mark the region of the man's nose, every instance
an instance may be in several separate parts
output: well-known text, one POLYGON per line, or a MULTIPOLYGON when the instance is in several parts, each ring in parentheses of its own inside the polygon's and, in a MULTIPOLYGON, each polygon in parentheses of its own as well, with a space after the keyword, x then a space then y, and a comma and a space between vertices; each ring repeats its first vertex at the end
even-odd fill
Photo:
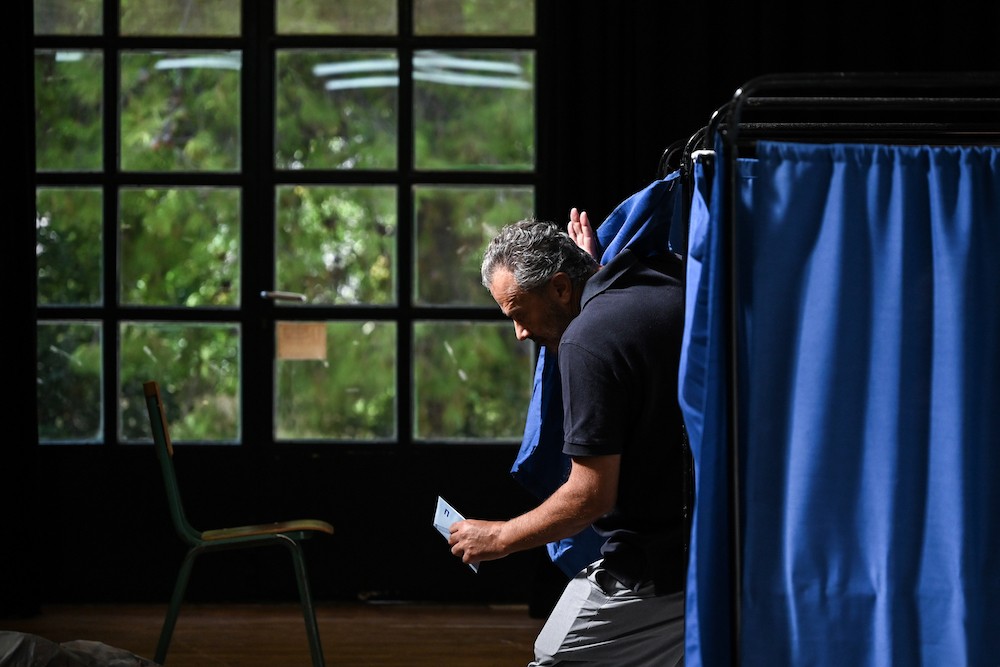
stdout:
POLYGON ((518 341, 522 342, 526 340, 530 337, 530 331, 520 323, 514 320, 515 335, 518 341))

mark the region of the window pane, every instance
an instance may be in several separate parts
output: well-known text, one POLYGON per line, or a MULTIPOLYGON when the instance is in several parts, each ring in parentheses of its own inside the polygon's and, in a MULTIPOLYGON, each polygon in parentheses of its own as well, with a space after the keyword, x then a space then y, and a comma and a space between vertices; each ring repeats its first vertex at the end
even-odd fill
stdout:
POLYGON ((419 35, 534 35, 534 22, 535 4, 534 0, 413 0, 413 9, 414 33, 419 35))
POLYGON ((217 306, 234 306, 239 304, 240 252, 240 208, 239 191, 234 188, 123 188, 120 193, 120 267, 121 303, 135 305, 165 305, 194 307, 217 306))
POLYGON ((360 440, 393 438, 396 434, 395 400, 396 362, 396 324, 392 322, 337 321, 312 323, 294 322, 278 322, 276 331, 275 410, 276 439, 343 439, 360 440))
POLYGON ((397 33, 397 0, 374 0, 329 2, 329 0, 276 0, 276 29, 279 34, 391 35, 397 33))
POLYGON ((494 302, 488 291, 481 285, 480 266, 483 252, 488 242, 503 225, 531 216, 534 209, 533 189, 529 187, 457 187, 414 187, 416 210, 414 238, 416 245, 414 299, 416 303, 430 305, 472 305, 495 306, 494 302))
POLYGON ((120 30, 123 35, 165 35, 234 36, 240 34, 240 0, 199 0, 195 2, 188 0, 121 0, 120 21, 120 30))
POLYGON ((102 31, 102 0, 34 0, 34 34, 39 35, 99 35, 102 31))
POLYGON ((517 341, 510 323, 460 322, 420 322, 414 324, 414 437, 420 439, 520 439, 523 433, 526 411, 530 399, 534 360, 532 345, 517 341))
POLYGON ((191 440, 221 442, 236 442, 239 438, 240 410, 239 393, 240 371, 239 361, 240 329, 238 324, 198 323, 124 322, 120 328, 119 437, 124 441, 152 442, 142 384, 150 380, 157 380, 164 392, 171 438, 175 441, 191 440))
POLYGON ((36 257, 38 305, 96 305, 102 303, 102 211, 103 199, 101 190, 94 188, 37 188, 36 193, 36 257))
POLYGON ((64 170, 95 171, 101 169, 103 163, 102 124, 103 60, 101 53, 92 51, 62 51, 40 50, 35 52, 36 163, 38 171, 57 171, 64 170))
POLYGON ((127 52, 121 56, 121 168, 126 171, 231 171, 240 168, 240 79, 241 57, 240 52, 187 52, 127 52))
POLYGON ((298 185, 277 188, 276 289, 305 294, 309 304, 395 304, 396 247, 396 188, 392 186, 342 187, 298 185))
POLYGON ((535 157, 534 135, 534 53, 529 51, 468 51, 418 51, 414 57, 414 163, 418 169, 533 169, 535 157))
POLYGON ((278 169, 392 169, 397 165, 398 60, 393 50, 327 50, 323 51, 281 51, 277 53, 275 135, 275 164, 278 169))
POLYGON ((39 438, 42 443, 70 441, 99 442, 103 436, 103 405, 101 389, 102 374, 101 325, 95 322, 66 322, 46 321, 37 323, 37 403, 39 438))

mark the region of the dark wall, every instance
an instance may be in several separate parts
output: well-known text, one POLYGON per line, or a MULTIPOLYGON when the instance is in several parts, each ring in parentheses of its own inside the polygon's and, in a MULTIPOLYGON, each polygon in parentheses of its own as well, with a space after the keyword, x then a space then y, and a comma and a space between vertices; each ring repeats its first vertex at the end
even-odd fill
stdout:
POLYGON ((941 4, 864 2, 857 0, 836 3, 784 2, 707 3, 652 0, 584 0, 555 4, 543 18, 553 23, 549 65, 555 70, 552 89, 541 91, 556 96, 562 112, 557 123, 541 128, 541 141, 552 147, 555 179, 551 193, 541 204, 540 216, 563 220, 571 206, 587 208, 594 223, 604 219, 620 201, 653 180, 661 152, 675 140, 687 138, 709 122, 713 111, 729 100, 738 87, 757 76, 782 72, 988 71, 1000 69, 1000 4, 962 0, 941 4))
MULTIPOLYGON (((6 386, 3 394, 4 408, 1 413, 6 419, 5 437, 0 440, 0 519, 4 528, 0 533, 0 614, 29 614, 38 609, 37 583, 39 576, 36 564, 36 515, 31 500, 37 479, 35 461, 38 434, 36 419, 34 351, 36 347, 34 321, 35 256, 34 197, 31 174, 27 167, 32 163, 33 137, 24 129, 30 126, 32 112, 31 99, 23 92, 30 88, 32 77, 32 62, 26 48, 9 49, 10 87, 14 92, 7 123, 3 124, 3 144, 14 163, 14 169, 7 169, 4 192, 10 210, 1 232, 7 261, 0 263, 0 275, 7 291, 4 343, 8 352, 6 363, 6 386)), ((9 9, 10 25, 16 33, 27 22, 29 3, 17 2, 9 9)), ((24 43, 15 40, 17 47, 24 43)))
MULTIPOLYGON (((796 71, 935 71, 1000 69, 1000 8, 993 2, 966 13, 959 2, 936 7, 933 14, 881 10, 874 2, 854 11, 839 2, 835 12, 807 2, 788 7, 744 4, 729 12, 701 3, 669 3, 658 0, 538 0, 546 39, 540 54, 540 96, 552 96, 560 113, 539 127, 539 166, 552 175, 540 194, 538 216, 564 221, 570 206, 586 208, 598 223, 621 201, 653 180, 662 150, 700 129, 741 84, 761 74, 796 71)), ((466 514, 500 518, 527 508, 531 501, 507 472, 515 450, 509 447, 458 448, 411 446, 400 449, 294 449, 264 456, 220 447, 179 454, 178 464, 189 490, 189 512, 198 525, 311 515, 334 522, 337 533, 307 546, 316 598, 528 600, 543 606, 562 577, 538 550, 496 562, 474 576, 445 554, 446 545, 430 525, 434 499, 439 492, 466 514)), ((166 600, 183 550, 167 525, 166 508, 154 459, 148 448, 38 448, 35 422, 33 349, 34 267, 20 262, 4 262, 13 309, 7 437, 0 448, 5 530, 0 542, 0 613, 24 613, 50 601, 166 600)), ((211 555, 194 570, 191 598, 295 597, 290 570, 281 552, 247 559, 211 555)), ((33 259, 33 201, 28 170, 33 141, 22 128, 31 125, 32 101, 23 95, 19 105, 21 123, 7 124, 8 144, 26 158, 12 188, 15 214, 4 231, 13 256, 33 259)), ((19 48, 15 68, 23 92, 30 84, 31 54, 19 48)))
MULTIPOLYGON (((304 545, 316 599, 525 601, 530 595, 531 582, 513 574, 534 573, 535 557, 528 553, 485 566, 476 577, 449 554, 446 542, 431 525, 438 493, 462 511, 488 516, 527 510, 529 498, 507 473, 513 455, 510 450, 420 446, 405 448, 293 447, 284 452, 265 453, 245 447, 175 446, 175 463, 188 518, 195 527, 203 529, 295 518, 322 518, 334 524, 335 535, 318 537, 304 545)), ((43 528, 32 546, 42 546, 35 555, 42 577, 39 591, 43 601, 166 601, 185 550, 170 527, 168 508, 154 451, 146 445, 111 448, 45 446, 40 453, 40 483, 29 497, 43 528)), ((283 548, 238 554, 223 552, 203 555, 193 570, 190 599, 294 599, 296 590, 288 553, 283 548)))

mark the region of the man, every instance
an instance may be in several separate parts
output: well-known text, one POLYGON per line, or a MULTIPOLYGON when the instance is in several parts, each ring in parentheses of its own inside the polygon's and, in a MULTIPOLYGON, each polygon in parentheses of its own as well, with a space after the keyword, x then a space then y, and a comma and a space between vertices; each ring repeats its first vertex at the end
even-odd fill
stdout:
POLYGON ((603 267, 556 223, 524 220, 505 227, 487 246, 482 265, 482 280, 504 313, 513 321, 517 340, 533 340, 558 358, 564 404, 564 451, 572 460, 567 480, 536 508, 508 521, 464 520, 451 525, 451 552, 467 563, 496 559, 573 535, 591 524, 605 539, 600 558, 571 579, 536 640, 534 666, 567 663, 597 665, 682 665, 684 644, 683 622, 687 532, 685 517, 685 456, 682 419, 677 400, 678 369, 683 321, 683 295, 680 260, 668 252, 654 258, 642 258, 626 248, 603 267))

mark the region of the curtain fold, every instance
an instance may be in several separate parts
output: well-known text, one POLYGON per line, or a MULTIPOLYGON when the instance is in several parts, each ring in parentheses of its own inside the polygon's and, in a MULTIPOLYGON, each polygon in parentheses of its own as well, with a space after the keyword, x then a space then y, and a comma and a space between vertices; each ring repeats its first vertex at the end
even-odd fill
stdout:
MULTIPOLYGON (((756 159, 736 163, 740 324, 739 395, 742 561, 740 665, 996 665, 1000 659, 1000 257, 1000 155, 996 148, 758 142, 756 159)), ((696 461, 697 493, 688 604, 688 665, 729 665, 732 647, 728 645, 728 560, 726 487, 725 339, 721 307, 729 268, 723 265, 721 235, 725 233, 719 182, 713 186, 714 199, 692 209, 689 245, 688 308, 681 396, 696 461)))

